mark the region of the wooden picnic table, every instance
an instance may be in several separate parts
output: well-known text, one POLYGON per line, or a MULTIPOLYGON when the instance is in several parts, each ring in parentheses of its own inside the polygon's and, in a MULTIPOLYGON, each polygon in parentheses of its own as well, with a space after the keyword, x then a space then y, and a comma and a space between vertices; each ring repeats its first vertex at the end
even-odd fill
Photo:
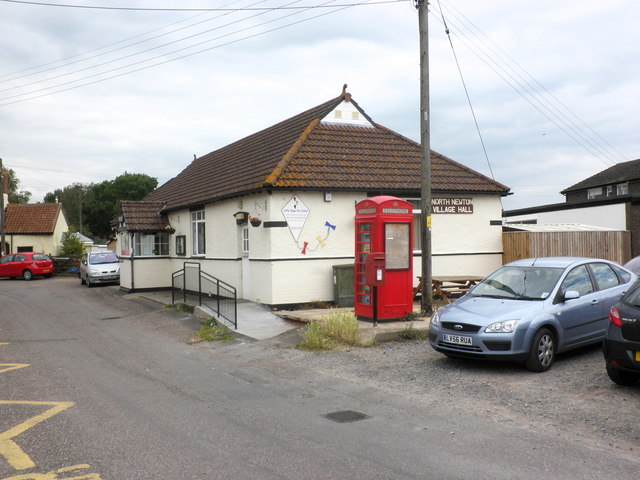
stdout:
MULTIPOLYGON (((452 275, 448 276, 438 276, 432 277, 432 295, 440 297, 445 303, 451 303, 449 296, 458 296, 467 293, 469 289, 483 279, 483 277, 466 275, 452 275)), ((414 289, 414 297, 421 292, 422 286, 422 277, 418 276, 418 284, 414 289)))

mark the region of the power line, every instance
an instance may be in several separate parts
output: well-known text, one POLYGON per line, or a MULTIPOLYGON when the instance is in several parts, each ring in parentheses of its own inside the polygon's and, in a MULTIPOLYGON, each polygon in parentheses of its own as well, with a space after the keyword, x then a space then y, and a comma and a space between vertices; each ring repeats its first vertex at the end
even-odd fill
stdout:
MULTIPOLYGON (((241 19, 210 29, 200 32, 140 51, 86 67, 17 86, 0 89, 1 92, 23 88, 32 85, 79 73, 110 64, 169 46, 178 43, 233 25, 237 23, 269 13, 269 11, 262 11, 251 16, 241 19)), ((219 18, 230 14, 228 12, 214 18, 169 32, 119 48, 82 60, 45 70, 46 71, 71 65, 96 58, 105 55, 158 38, 219 18)), ((106 71, 108 72, 145 62, 164 56, 160 55, 152 58, 106 71)), ((221 37, 215 38, 186 47, 184 49, 192 48, 206 42, 213 41, 221 37)), ((44 88, 31 93, 35 93, 48 89, 44 88)), ((6 97, 5 99, 14 98, 21 95, 17 95, 12 97, 6 97)), ((169 53, 174 53, 184 50, 180 49, 169 53)), ((291 3, 297 3, 303 0, 296 0, 291 3)), ((261 3, 266 0, 262 0, 256 3, 261 3)), ((63 85, 74 82, 68 82, 60 85, 63 85)), ((273 8, 272 11, 278 8, 273 8)), ((43 71, 35 73, 42 73, 43 71)))
POLYGON ((451 15, 457 20, 461 28, 452 32, 466 47, 502 79, 526 101, 579 145, 596 157, 603 163, 608 166, 617 162, 607 145, 621 158, 626 159, 605 141, 574 113, 547 90, 528 72, 493 42, 475 25, 456 9, 451 15), (580 125, 570 118, 572 116, 594 133, 589 136, 580 125), (463 32, 462 28, 470 32, 471 38, 463 32), (570 116, 565 113, 570 111, 570 116), (477 35, 478 31, 481 37, 477 35))
MULTIPOLYGON (((0 99, 0 106, 4 106, 44 97, 98 83, 172 62, 212 50, 233 44, 318 18, 350 8, 372 4, 368 0, 358 3, 343 5, 330 5, 336 0, 331 0, 320 5, 334 8, 333 10, 319 14, 260 32, 189 53, 138 68, 134 68, 125 72, 94 80, 91 79, 127 68, 133 67, 174 54, 195 48, 199 46, 253 29, 300 14, 312 9, 312 7, 295 11, 271 20, 247 27, 210 39, 160 55, 80 78, 48 87, 6 97, 0 99), (69 85, 84 81, 84 83, 67 87, 69 85)), ((394 3, 407 0, 393 0, 379 3, 394 3)), ((259 13, 248 18, 251 18, 263 14, 259 13)), ((231 22, 230 24, 238 23, 243 20, 231 22)))
MULTIPOLYGON (((197 12, 220 11, 237 11, 237 9, 217 8, 153 8, 131 7, 98 6, 86 5, 64 4, 18 0, 0 0, 2 2, 22 4, 41 6, 86 9, 110 10, 129 11, 173 12, 197 12)), ((322 5, 315 5, 307 7, 279 7, 274 9, 286 10, 291 9, 320 8, 330 8, 322 5)), ((405 2, 408 0, 380 0, 367 4, 372 5, 405 2)), ((348 7, 360 5, 356 3, 335 5, 335 7, 348 7)), ((273 8, 248 8, 242 10, 270 10, 273 8)))

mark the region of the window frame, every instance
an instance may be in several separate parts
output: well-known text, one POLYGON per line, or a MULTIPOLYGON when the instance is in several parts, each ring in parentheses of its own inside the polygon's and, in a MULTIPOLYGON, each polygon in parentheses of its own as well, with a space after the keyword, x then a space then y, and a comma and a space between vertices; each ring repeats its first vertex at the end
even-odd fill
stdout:
POLYGON ((205 211, 204 209, 194 210, 191 211, 191 224, 192 246, 192 256, 206 256, 206 234, 205 211))
POLYGON ((175 251, 177 256, 186 256, 186 235, 179 235, 175 237, 175 251))

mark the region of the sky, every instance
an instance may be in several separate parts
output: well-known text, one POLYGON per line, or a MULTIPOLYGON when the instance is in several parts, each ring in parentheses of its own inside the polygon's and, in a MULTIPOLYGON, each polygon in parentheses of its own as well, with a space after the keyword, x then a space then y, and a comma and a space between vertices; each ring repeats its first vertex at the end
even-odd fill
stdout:
MULTIPOLYGON (((404 0, 243 0, 60 0, 23 2, 0 0, 0 159, 17 174, 21 189, 32 192, 31 202, 42 201, 45 194, 75 183, 99 183, 127 172, 148 174, 162 184, 182 171, 194 159, 340 95, 345 82, 353 98, 374 121, 419 142, 420 138, 420 60, 418 15, 413 2, 404 0), (190 11, 175 11, 176 5, 190 11)), ((429 79, 431 148, 511 188, 512 194, 502 201, 506 210, 565 201, 560 191, 618 162, 640 159, 640 64, 638 60, 640 4, 637 0, 565 0, 558 2, 487 0, 432 0, 429 15, 429 79)))

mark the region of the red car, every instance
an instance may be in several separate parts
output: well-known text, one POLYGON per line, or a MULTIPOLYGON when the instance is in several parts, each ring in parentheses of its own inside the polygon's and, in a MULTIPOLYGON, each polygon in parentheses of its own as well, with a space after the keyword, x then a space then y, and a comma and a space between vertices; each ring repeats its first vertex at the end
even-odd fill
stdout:
POLYGON ((21 276, 26 280, 31 280, 34 275, 43 275, 49 278, 53 273, 53 264, 51 259, 48 255, 41 253, 25 252, 6 255, 0 261, 0 277, 9 277, 13 278, 21 276))

